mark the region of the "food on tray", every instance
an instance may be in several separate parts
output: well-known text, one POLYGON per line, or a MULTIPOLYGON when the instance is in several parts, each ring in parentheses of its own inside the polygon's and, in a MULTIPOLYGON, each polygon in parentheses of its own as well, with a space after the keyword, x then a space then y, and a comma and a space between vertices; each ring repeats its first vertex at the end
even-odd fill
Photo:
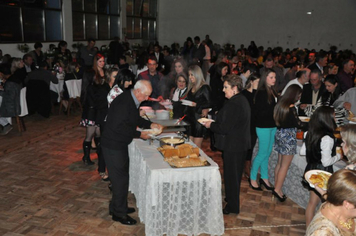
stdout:
POLYGON ((304 116, 299 116, 299 119, 303 122, 309 122, 310 121, 310 117, 304 116))
POLYGON ((214 121, 214 120, 206 118, 201 118, 197 120, 199 121, 198 122, 202 124, 203 124, 209 121, 214 121))
POLYGON ((173 158, 166 161, 172 166, 181 168, 184 167, 191 167, 202 166, 206 165, 206 160, 203 160, 198 157, 192 157, 188 158, 173 158))
POLYGON ((317 185, 321 188, 326 189, 327 184, 329 179, 331 175, 332 174, 328 174, 321 172, 317 172, 317 174, 312 174, 309 179, 309 180, 312 184, 317 185))
POLYGON ((207 161, 205 159, 201 159, 199 152, 199 148, 193 146, 189 144, 183 144, 174 148, 168 145, 164 145, 156 149, 161 152, 164 157, 164 160, 170 164, 171 166, 180 168, 185 167, 203 166, 207 165, 207 161))
POLYGON ((162 139, 162 142, 169 144, 177 144, 182 143, 182 138, 168 138, 166 139, 162 139))
POLYGON ((349 116, 348 119, 349 121, 356 122, 356 117, 353 117, 349 116))

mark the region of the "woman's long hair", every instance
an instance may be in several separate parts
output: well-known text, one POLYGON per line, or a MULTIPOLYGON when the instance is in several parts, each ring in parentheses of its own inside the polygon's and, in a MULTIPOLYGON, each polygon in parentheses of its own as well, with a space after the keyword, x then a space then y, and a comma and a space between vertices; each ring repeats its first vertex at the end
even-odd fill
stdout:
POLYGON ((290 86, 289 86, 286 91, 284 95, 281 98, 276 105, 274 109, 274 114, 273 116, 277 126, 280 126, 287 117, 288 114, 290 110, 290 105, 291 105, 298 101, 300 96, 302 92, 302 88, 298 85, 294 84, 290 86))
POLYGON ((11 65, 11 74, 13 74, 16 70, 20 68, 20 64, 22 60, 21 58, 13 58, 11 65))
POLYGON ((356 124, 346 124, 348 125, 341 126, 341 130, 340 133, 343 140, 348 149, 347 156, 348 159, 350 163, 355 163, 356 165, 356 124))
POLYGON ((274 97, 277 97, 277 93, 274 88, 274 86, 269 87, 267 84, 266 80, 268 75, 271 73, 277 73, 272 69, 266 69, 262 74, 258 85, 258 89, 257 89, 255 97, 257 96, 258 92, 262 90, 267 90, 268 102, 270 105, 274 97))
POLYGON ((260 77, 256 74, 251 74, 248 78, 245 85, 245 89, 247 89, 247 90, 251 88, 252 86, 253 81, 258 80, 256 79, 260 79, 260 77))
POLYGON ((204 77, 202 71, 200 67, 196 65, 191 65, 193 66, 190 66, 188 71, 195 77, 196 81, 194 84, 190 82, 189 83, 188 87, 188 91, 191 91, 194 87, 194 93, 198 91, 205 83, 204 77))
MULTIPOLYGON (((114 72, 118 72, 120 70, 116 67, 112 67, 106 70, 105 71, 105 78, 104 78, 106 83, 110 83, 112 73, 114 72)), ((113 84, 114 85, 115 85, 116 77, 115 80, 113 84)))
POLYGON ((222 76, 222 70, 224 67, 228 67, 229 69, 229 65, 228 64, 224 62, 221 62, 217 64, 215 72, 215 76, 213 77, 218 78, 220 79, 222 76))
POLYGON ((306 149, 308 150, 312 150, 325 135, 329 135, 330 137, 334 137, 333 133, 336 127, 336 124, 334 118, 334 109, 331 107, 326 106, 322 106, 317 108, 311 117, 309 124, 309 128, 308 132, 306 136, 306 149))
MULTIPOLYGON (((100 74, 98 67, 98 62, 97 64, 98 60, 99 60, 103 58, 105 61, 105 59, 104 55, 103 55, 99 53, 97 53, 94 57, 93 66, 94 67, 92 67, 95 73, 94 78, 94 83, 97 84, 103 84, 105 82, 105 78, 104 79, 100 74)), ((104 77, 105 77, 105 70, 104 72, 104 77)), ((104 71, 104 68, 103 69, 104 71)))

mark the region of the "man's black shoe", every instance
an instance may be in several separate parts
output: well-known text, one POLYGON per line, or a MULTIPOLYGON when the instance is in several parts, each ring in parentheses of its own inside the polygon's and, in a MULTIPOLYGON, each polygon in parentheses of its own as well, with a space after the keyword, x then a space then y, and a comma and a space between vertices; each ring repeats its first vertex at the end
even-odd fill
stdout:
POLYGON ((134 225, 138 222, 136 220, 127 215, 125 216, 117 216, 113 214, 112 216, 112 220, 115 221, 122 223, 120 224, 129 225, 134 225))

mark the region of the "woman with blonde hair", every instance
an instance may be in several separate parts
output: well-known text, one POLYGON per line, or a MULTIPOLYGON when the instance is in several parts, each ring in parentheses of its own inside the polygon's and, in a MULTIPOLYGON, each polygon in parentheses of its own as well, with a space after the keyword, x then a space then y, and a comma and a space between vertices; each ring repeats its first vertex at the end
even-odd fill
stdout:
POLYGON ((325 235, 336 236, 340 235, 345 236, 352 235, 356 235, 355 221, 356 215, 356 171, 347 169, 343 169, 334 173, 330 178, 327 185, 327 191, 326 196, 327 200, 320 208, 320 209, 316 214, 307 229, 306 235, 310 236, 325 235))
POLYGON ((200 124, 197 120, 203 117, 207 117, 209 110, 211 107, 211 90, 209 86, 205 82, 201 68, 197 65, 189 66, 189 80, 187 100, 192 101, 192 105, 187 107, 186 112, 187 117, 186 118, 190 124, 188 132, 191 141, 193 141, 200 148, 203 140, 203 136, 206 134, 207 130, 204 126, 200 124))

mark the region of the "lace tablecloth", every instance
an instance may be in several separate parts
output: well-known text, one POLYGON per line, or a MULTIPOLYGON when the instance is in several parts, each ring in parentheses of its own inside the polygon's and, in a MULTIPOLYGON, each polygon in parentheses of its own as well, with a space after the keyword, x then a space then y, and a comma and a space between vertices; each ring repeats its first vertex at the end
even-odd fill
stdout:
MULTIPOLYGON (((302 178, 304 174, 305 168, 307 164, 305 156, 300 156, 299 154, 302 143, 301 140, 298 140, 297 153, 293 159, 282 188, 283 193, 289 198, 300 206, 306 209, 309 199, 309 193, 308 189, 303 187, 302 178)), ((278 160, 278 153, 273 150, 270 157, 269 162, 269 181, 274 185, 274 170, 278 160)), ((334 171, 344 168, 347 165, 342 161, 337 161, 333 166, 334 171)))
POLYGON ((159 146, 157 140, 151 145, 146 141, 135 139, 129 146, 130 166, 130 191, 135 194, 138 211, 141 222, 145 223, 145 232, 147 236, 156 236, 165 234, 171 236, 180 234, 193 235, 197 235, 203 233, 214 235, 222 235, 224 232, 224 224, 222 212, 221 187, 221 178, 218 165, 209 158, 200 150, 201 155, 205 157, 210 162, 211 166, 193 168, 172 168, 164 161, 162 155, 155 149, 159 146))

